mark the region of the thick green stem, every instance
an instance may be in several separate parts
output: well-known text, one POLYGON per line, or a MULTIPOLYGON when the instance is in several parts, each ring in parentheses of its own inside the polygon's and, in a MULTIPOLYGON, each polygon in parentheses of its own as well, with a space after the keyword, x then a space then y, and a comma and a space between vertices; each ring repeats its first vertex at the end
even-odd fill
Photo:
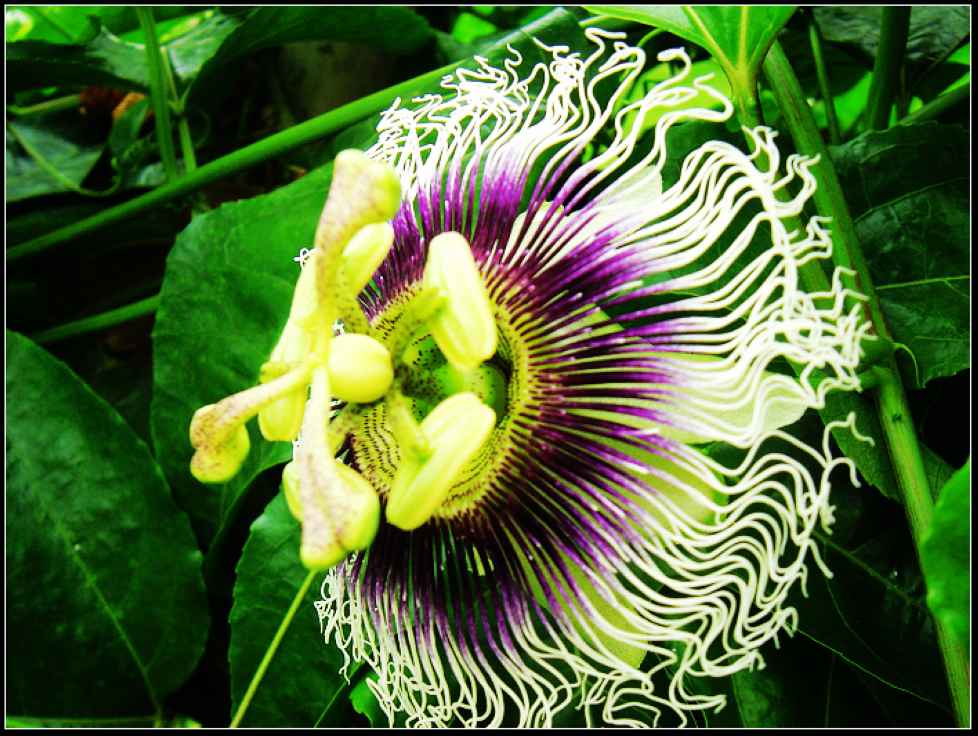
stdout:
POLYGON ((874 65, 872 81, 868 97, 866 115, 866 127, 871 130, 881 130, 888 127, 908 37, 911 6, 887 6, 882 9, 882 13, 879 45, 874 65))
POLYGON ((924 105, 913 113, 900 120, 898 124, 905 125, 920 123, 936 119, 948 111, 970 98, 970 84, 964 83, 942 94, 924 105))
POLYGON ((302 601, 309 589, 316 574, 315 570, 308 573, 281 622, 255 673, 231 723, 229 728, 237 728, 246 713, 255 693, 263 678, 302 601))
MULTIPOLYGON (((764 63, 764 70, 799 154, 821 157, 814 170, 820 184, 814 196, 816 207, 821 215, 831 217, 833 225, 833 259, 836 265, 855 270, 858 289, 868 297, 868 315, 878 336, 891 340, 845 198, 832 162, 798 82, 780 45, 776 41, 764 63)), ((879 386, 876 395, 877 410, 891 461, 904 502, 916 548, 919 552, 921 539, 929 526, 933 511, 933 501, 907 399, 894 358, 890 356, 878 364, 879 386)), ((959 725, 967 727, 970 689, 967 654, 939 621, 935 621, 955 714, 959 725)))
POLYGON ((9 262, 40 252, 132 217, 178 197, 197 190, 210 183, 280 155, 290 150, 338 131, 387 108, 394 99, 414 94, 456 68, 459 64, 452 64, 365 97, 269 137, 202 166, 178 179, 150 192, 73 224, 8 249, 6 258, 9 262))
POLYGON ((760 105, 757 93, 756 80, 738 80, 731 78, 730 82, 733 90, 733 101, 738 120, 742 126, 752 128, 763 125, 760 105))
POLYGON ((155 116, 155 122, 161 157, 168 181, 173 182, 179 177, 173 139, 167 86, 162 57, 163 52, 158 41, 152 9, 148 7, 137 7, 136 11, 143 33, 149 74, 150 90, 155 116))
POLYGON ((40 344, 50 343, 99 330, 135 319, 155 312, 159 305, 160 295, 156 294, 140 301, 112 310, 64 324, 35 334, 31 336, 34 341, 40 344))
POLYGON ((830 85, 823 52, 822 37, 814 13, 810 13, 808 24, 809 35, 819 90, 825 109, 830 142, 837 146, 842 141, 840 129, 830 85))

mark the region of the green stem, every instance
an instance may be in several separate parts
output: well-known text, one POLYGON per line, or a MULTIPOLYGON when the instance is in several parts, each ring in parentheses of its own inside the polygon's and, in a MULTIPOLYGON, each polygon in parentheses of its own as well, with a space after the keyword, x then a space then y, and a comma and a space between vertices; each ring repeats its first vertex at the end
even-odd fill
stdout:
POLYGON ((230 724, 230 728, 237 728, 247 711, 253 697, 265 674, 270 663, 273 658, 301 603, 309 589, 316 574, 315 570, 309 572, 299 589, 264 655, 230 724))
POLYGON ((204 165, 178 179, 150 192, 85 219, 8 249, 6 253, 8 262, 43 251, 142 213, 158 205, 199 189, 208 184, 340 130, 387 108, 395 98, 412 95, 456 68, 459 64, 452 64, 362 98, 281 132, 204 165))
POLYGON ((757 92, 756 80, 737 80, 731 77, 729 80, 731 84, 736 115, 741 125, 751 129, 764 124, 757 92))
POLYGON ((150 90, 155 116, 155 127, 159 143, 161 157, 168 181, 173 183, 179 176, 173 142, 173 137, 165 74, 163 68, 162 51, 156 32, 152 8, 143 6, 135 8, 143 32, 150 85, 150 90))
POLYGON ((822 39, 819 27, 815 18, 814 13, 810 13, 808 25, 809 34, 819 91, 822 98, 826 113, 828 131, 831 143, 835 145, 840 144, 842 140, 837 116, 828 76, 823 50, 822 39))
POLYGON ((40 344, 51 343, 72 337, 92 332, 122 323, 155 312, 159 305, 161 295, 157 294, 140 301, 112 310, 64 324, 30 336, 34 341, 40 344))
MULTIPOLYGON (((764 63, 764 70, 799 154, 821 157, 813 170, 819 182, 814 198, 819 214, 833 218, 833 261, 839 266, 856 271, 857 289, 868 297, 867 310, 877 336, 892 340, 884 318, 839 180, 796 77, 780 45, 775 41, 764 63)), ((918 555, 922 538, 929 526, 933 511, 933 501, 906 395, 893 355, 878 363, 879 386, 876 396, 877 410, 893 468, 901 491, 918 555)), ((967 654, 939 621, 935 621, 952 701, 959 726, 967 726, 970 695, 967 654)))
POLYGON ((179 96, 174 77, 167 53, 163 52, 161 56, 162 67, 167 88, 170 103, 176 112, 178 132, 184 164, 184 171, 189 172, 197 168, 196 158, 188 121, 186 111, 179 96))
POLYGON ((965 83, 943 93, 904 118, 897 124, 906 125, 920 123, 936 119, 949 110, 969 99, 970 95, 970 86, 965 83))
POLYGON ((879 45, 874 65, 872 81, 868 97, 866 115, 866 127, 870 130, 881 130, 888 127, 908 37, 911 8, 907 6, 887 6, 882 9, 882 13, 879 45))
POLYGON ((9 114, 16 116, 24 116, 54 112, 78 108, 82 103, 81 94, 74 94, 55 98, 31 105, 22 107, 14 105, 8 105, 6 109, 9 114))

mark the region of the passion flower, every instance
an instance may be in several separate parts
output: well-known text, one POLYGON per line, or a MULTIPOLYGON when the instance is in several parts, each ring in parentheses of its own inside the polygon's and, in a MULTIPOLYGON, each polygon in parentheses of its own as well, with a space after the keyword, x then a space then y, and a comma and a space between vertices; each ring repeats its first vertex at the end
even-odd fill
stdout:
POLYGON ((667 186, 670 128, 687 121, 724 122, 733 107, 702 78, 688 82, 691 64, 681 49, 658 57, 681 66, 677 75, 633 99, 626 97, 645 64, 644 54, 610 33, 588 29, 595 50, 588 57, 539 44, 547 60, 526 66, 516 52, 499 69, 484 61, 444 79, 445 95, 428 95, 384 112, 373 148, 338 161, 314 252, 305 255, 290 320, 247 409, 232 396, 227 421, 214 405, 201 410, 194 446, 219 460, 218 477, 244 452, 232 429, 259 410, 273 440, 301 436, 286 474, 290 508, 303 521, 302 560, 313 569, 329 567, 318 608, 325 638, 378 674, 370 686, 390 719, 403 712, 409 726, 480 725, 548 726, 557 711, 572 703, 610 723, 640 725, 722 706, 725 697, 695 693, 688 681, 763 665, 760 647, 797 626, 787 594, 805 579, 809 558, 828 575, 811 537, 832 523, 829 473, 849 460, 831 456, 827 432, 816 448, 793 436, 789 426, 834 390, 857 390, 860 346, 870 327, 860 317, 860 296, 844 288, 838 271, 826 293, 806 293, 799 284, 799 267, 832 254, 826 221, 812 217, 803 233, 786 229, 816 188, 811 159, 789 156, 783 173, 773 130, 749 129, 752 154, 715 139, 688 153, 667 186), (337 358, 334 320, 358 336, 337 358), (347 403, 332 410, 330 385, 343 383, 347 403), (740 451, 734 462, 709 451, 719 443, 740 451), (705 92, 719 109, 688 106, 705 92))

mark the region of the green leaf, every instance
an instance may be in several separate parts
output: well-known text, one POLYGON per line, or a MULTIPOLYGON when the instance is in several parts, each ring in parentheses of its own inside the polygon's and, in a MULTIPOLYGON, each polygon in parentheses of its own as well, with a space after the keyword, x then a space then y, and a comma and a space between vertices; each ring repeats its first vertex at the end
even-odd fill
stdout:
POLYGON ((180 235, 168 259, 154 331, 154 393, 150 423, 157 455, 180 505, 188 511, 200 538, 208 540, 222 523, 233 518, 239 497, 260 472, 291 458, 291 443, 269 443, 262 438, 254 421, 249 423, 252 449, 240 473, 227 484, 204 486, 189 475, 189 462, 193 453, 188 436, 189 423, 196 409, 257 384, 259 369, 270 353, 286 320, 299 267, 294 259, 300 248, 310 246, 330 181, 331 167, 322 168, 271 194, 226 205, 198 217, 180 235))
POLYGON ((816 532, 817 551, 833 574, 830 579, 813 569, 808 576, 806 597, 800 590, 794 591, 790 600, 799 613, 799 633, 839 656, 843 660, 877 682, 881 691, 899 699, 914 698, 937 719, 951 720, 946 685, 932 620, 924 602, 923 583, 902 508, 869 491, 850 487, 838 472, 833 477, 832 500, 836 517, 831 536, 816 532))
POLYGON ((178 510, 149 451, 112 408, 88 389, 68 368, 21 335, 7 331, 7 610, 7 665, 17 675, 8 679, 8 711, 27 718, 134 718, 159 713, 163 699, 187 679, 202 651, 210 620, 200 572, 201 558, 185 516, 178 510))
MULTIPOLYGON (((5 8, 6 41, 38 40, 62 43, 82 42, 91 34, 92 24, 89 18, 97 19, 102 25, 114 34, 121 34, 138 28, 139 23, 134 8, 123 6, 96 6, 74 5, 49 6, 16 5, 5 8)), ((158 23, 164 19, 177 17, 193 12, 193 8, 168 6, 154 8, 154 16, 158 23)), ((139 32, 137 40, 141 43, 142 37, 139 32)))
MULTIPOLYGON (((931 64, 944 58, 968 36, 970 23, 970 9, 965 6, 914 6, 911 11, 910 25, 905 58, 910 64, 931 64)), ((860 50, 868 60, 874 60, 879 43, 881 6, 829 5, 814 7, 815 18, 826 41, 850 45, 860 50)))
POLYGON ((931 525, 924 538, 921 550, 921 563, 928 589, 927 602, 933 612, 964 644, 965 649, 969 648, 970 638, 969 598, 970 594, 970 459, 942 488, 931 525))
POLYGON ((961 127, 929 123, 867 133, 830 151, 856 223, 857 232, 877 289, 883 311, 895 340, 908 346, 915 356, 922 387, 935 377, 952 375, 970 366, 970 230, 968 134, 961 127))
MULTIPOLYGON (((229 658, 231 672, 232 712, 236 711, 257 667, 308 573, 299 560, 300 527, 287 508, 284 497, 280 492, 253 525, 237 569, 233 608, 230 615, 231 635, 229 658)), ((324 642, 314 604, 320 597, 318 578, 308 591, 266 672, 241 724, 249 727, 268 726, 311 727, 317 724, 337 696, 345 692, 348 682, 339 672, 343 664, 343 653, 324 642)))
POLYGON ((99 84, 129 90, 144 91, 149 88, 145 54, 143 46, 123 41, 104 28, 99 27, 95 34, 77 43, 68 44, 43 41, 20 41, 6 44, 7 80, 10 90, 31 89, 46 86, 69 86, 82 87, 99 84))
POLYGON ((98 17, 100 9, 91 7, 69 6, 40 6, 20 5, 5 7, 5 38, 8 43, 24 40, 40 40, 63 44, 78 42, 91 34, 92 26, 89 16, 98 17))
POLYGON ((372 728, 389 728, 389 721, 381 709, 379 702, 369 686, 369 681, 378 679, 377 675, 371 672, 354 686, 350 694, 350 700, 354 710, 367 718, 372 728))
POLYGON ((105 143, 78 112, 69 110, 60 112, 9 120, 5 152, 6 202, 14 202, 42 195, 72 190, 71 183, 78 187, 92 169, 103 151, 105 143), (47 171, 14 137, 21 137, 35 153, 47 161, 49 167, 56 168, 67 181, 60 180, 47 171))
POLYGON ((231 86, 229 77, 238 71, 241 58, 261 49, 299 41, 330 40, 366 44, 393 55, 403 55, 417 50, 431 38, 432 32, 426 21, 412 9, 396 6, 362 7, 329 6, 313 7, 259 8, 253 11, 230 33, 225 37, 216 51, 204 65, 188 91, 188 98, 191 105, 208 107, 220 102, 231 86))
POLYGON ((183 85, 189 85, 203 67, 217 52, 228 36, 240 27, 244 21, 241 17, 217 13, 208 17, 177 39, 166 45, 166 49, 169 54, 173 72, 183 85))
POLYGON ((795 6, 691 6, 636 5, 632 6, 587 6, 594 13, 632 20, 663 29, 703 47, 710 53, 725 72, 735 97, 752 100, 756 93, 756 82, 760 65, 773 40, 795 11, 795 6))
POLYGON ((635 22, 663 29, 673 34, 706 48, 708 42, 698 28, 694 25, 682 6, 674 5, 590 5, 583 8, 595 15, 612 17, 635 22))

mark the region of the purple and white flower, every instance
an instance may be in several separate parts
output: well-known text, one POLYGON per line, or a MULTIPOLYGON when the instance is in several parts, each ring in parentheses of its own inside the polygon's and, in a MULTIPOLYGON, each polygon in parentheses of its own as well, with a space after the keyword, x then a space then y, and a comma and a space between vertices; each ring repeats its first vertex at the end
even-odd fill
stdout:
MULTIPOLYGON (((811 534, 832 522, 829 473, 850 461, 831 456, 827 431, 820 446, 810 446, 786 431, 806 410, 823 407, 828 391, 857 389, 860 343, 870 327, 860 317, 860 296, 844 288, 837 270, 826 293, 808 293, 800 286, 799 269, 832 253, 825 220, 812 218, 803 232, 789 232, 783 220, 798 216, 816 187, 811 158, 781 157, 768 128, 749 129, 753 153, 713 140, 686 155, 675 183, 664 183, 671 129, 682 122, 727 120, 733 107, 702 78, 693 80, 687 54, 675 49, 658 57, 682 66, 678 74, 629 102, 628 94, 645 65, 645 54, 610 33, 588 29, 595 50, 587 56, 540 44, 549 60, 527 67, 516 52, 498 69, 485 60, 444 80, 445 93, 396 104, 384 114, 368 157, 394 168, 404 199, 393 221, 394 246, 359 297, 372 334, 400 361, 397 385, 419 418, 443 397, 466 386, 494 408, 496 420, 487 440, 428 521, 409 532, 382 522, 371 545, 328 571, 318 608, 325 638, 377 671, 371 686, 388 717, 404 712, 409 726, 480 725, 548 726, 559 709, 575 703, 609 723, 640 725, 671 711, 684 723, 691 713, 722 706, 724 696, 696 694, 689 681, 762 666, 761 647, 796 627, 796 613, 785 601, 812 561, 825 572, 811 534), (499 349, 474 375, 454 373, 430 338, 403 329, 422 288, 430 241, 446 232, 459 233, 470 245, 495 319, 499 349), (741 448, 734 467, 704 451, 710 442, 741 448), (703 93, 716 101, 715 107, 690 107, 703 93)), ((347 460, 385 501, 403 455, 388 401, 362 406, 349 434, 347 460)))

